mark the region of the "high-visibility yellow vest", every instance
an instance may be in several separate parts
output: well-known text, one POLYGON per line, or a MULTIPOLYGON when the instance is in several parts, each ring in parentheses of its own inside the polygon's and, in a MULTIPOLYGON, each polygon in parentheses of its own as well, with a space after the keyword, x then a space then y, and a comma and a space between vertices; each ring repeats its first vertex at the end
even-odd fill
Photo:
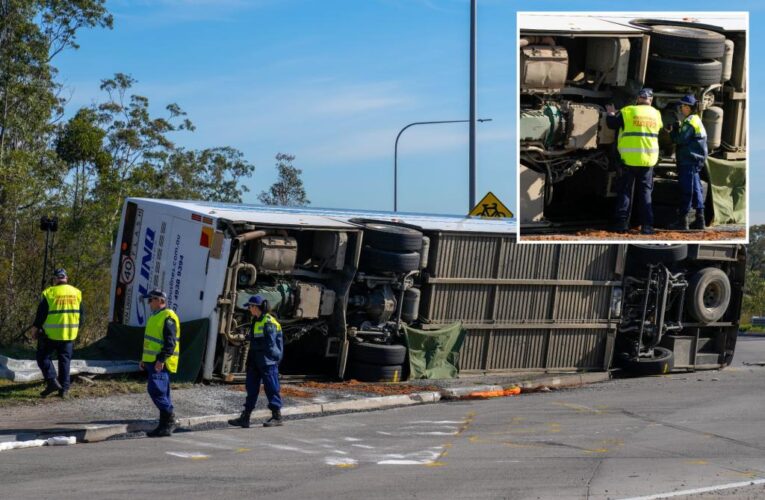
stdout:
POLYGON ((264 314, 258 321, 253 324, 253 332, 252 330, 253 337, 262 337, 264 334, 264 328, 267 323, 270 323, 275 325, 277 332, 281 331, 281 326, 279 322, 269 314, 264 314))
POLYGON ((43 328, 47 336, 52 340, 69 341, 76 339, 79 329, 80 323, 81 291, 71 285, 65 284, 60 284, 46 288, 41 295, 46 299, 48 307, 48 313, 43 328))
POLYGON ((620 111, 624 122, 624 128, 619 131, 617 148, 624 164, 630 166, 653 167, 658 162, 659 154, 658 134, 663 125, 660 112, 656 109, 647 105, 634 105, 625 107, 620 111))
POLYGON ((163 330, 166 319, 170 318, 174 321, 176 329, 176 340, 174 353, 165 360, 165 365, 170 373, 176 373, 177 369, 180 347, 180 324, 179 319, 175 312, 169 308, 165 308, 150 316, 147 322, 144 336, 142 360, 144 362, 154 363, 164 344, 163 330))

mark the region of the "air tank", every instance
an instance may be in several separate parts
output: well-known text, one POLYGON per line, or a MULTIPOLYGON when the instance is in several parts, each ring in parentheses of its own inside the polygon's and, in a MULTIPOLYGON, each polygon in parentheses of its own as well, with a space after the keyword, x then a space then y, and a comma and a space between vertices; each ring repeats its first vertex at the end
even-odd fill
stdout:
POLYGON ((725 82, 730 80, 732 76, 733 55, 734 51, 734 41, 726 39, 724 53, 722 59, 722 64, 723 68, 722 75, 722 81, 725 82))
POLYGON ((707 143, 710 151, 714 150, 720 147, 721 143, 721 139, 723 118, 723 112, 722 108, 716 106, 712 106, 703 111, 702 122, 707 133, 707 143))

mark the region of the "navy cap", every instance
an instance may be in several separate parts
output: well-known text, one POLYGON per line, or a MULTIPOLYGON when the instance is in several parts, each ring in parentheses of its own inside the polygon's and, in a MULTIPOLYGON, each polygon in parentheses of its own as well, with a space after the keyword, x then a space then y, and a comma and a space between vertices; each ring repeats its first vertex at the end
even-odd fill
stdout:
POLYGON ((645 87, 641 89, 638 93, 638 97, 645 98, 652 98, 653 96, 653 90, 654 89, 645 87))
POLYGON ((152 290, 142 297, 145 299, 156 298, 161 298, 167 300, 167 296, 165 292, 164 292, 160 289, 157 288, 152 290))
POLYGON ((59 268, 55 270, 54 269, 53 276, 56 278, 62 279, 63 278, 68 278, 67 273, 65 269, 63 268, 59 268))
POLYGON ((264 297, 258 294, 250 297, 247 303, 246 302, 247 307, 254 305, 258 307, 262 306, 263 302, 266 301, 264 297))
POLYGON ((682 97, 679 102, 680 104, 684 104, 693 107, 697 104, 697 100, 694 95, 690 94, 689 94, 682 97))

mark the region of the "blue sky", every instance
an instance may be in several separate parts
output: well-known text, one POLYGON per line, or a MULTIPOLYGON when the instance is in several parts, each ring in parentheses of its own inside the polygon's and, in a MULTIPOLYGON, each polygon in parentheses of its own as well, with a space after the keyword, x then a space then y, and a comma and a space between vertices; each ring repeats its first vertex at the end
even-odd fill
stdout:
MULTIPOLYGON (((197 125, 196 132, 174 137, 181 145, 198 148, 228 145, 239 149, 257 166, 244 201, 255 202, 257 194, 275 181, 274 155, 279 152, 295 154, 312 206, 391 210, 393 201, 393 153, 395 137, 401 127, 415 121, 468 119, 469 0, 109 0, 106 4, 115 17, 115 30, 86 30, 79 35, 80 50, 67 52, 55 60, 71 100, 69 111, 103 98, 98 90, 99 81, 117 72, 129 73, 139 81, 135 92, 149 97, 157 114, 169 102, 177 102, 197 125)), ((515 118, 516 10, 618 10, 613 1, 542 1, 478 0, 478 116, 494 119, 478 126, 477 198, 491 190, 511 208, 515 206, 515 118)), ((467 124, 422 125, 406 130, 399 143, 399 210, 459 214, 468 212, 468 153, 467 124)), ((751 221, 765 224, 765 182, 754 166, 751 179, 751 221)), ((763 46, 756 32, 761 12, 751 12, 752 47, 763 46)), ((662 10, 667 2, 642 0, 640 10, 662 10)), ((693 4, 697 10, 720 10, 720 3, 700 0, 693 4)), ((745 1, 726 1, 727 10, 751 10, 745 1)), ((762 77, 762 67, 751 68, 752 83, 762 77)), ((763 103, 757 94, 749 95, 755 110, 763 103)), ((765 144, 752 151, 755 166, 765 144)), ((763 134, 760 126, 751 135, 763 134)))

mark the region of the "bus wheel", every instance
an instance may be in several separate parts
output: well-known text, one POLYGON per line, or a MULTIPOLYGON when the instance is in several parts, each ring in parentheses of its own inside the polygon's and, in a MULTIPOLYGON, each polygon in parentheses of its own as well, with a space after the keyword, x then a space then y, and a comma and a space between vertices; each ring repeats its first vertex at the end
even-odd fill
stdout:
POLYGON ((364 244, 382 250, 399 252, 408 251, 420 251, 423 244, 423 235, 420 231, 407 227, 377 222, 368 222, 364 224, 364 244))
POLYGON ((644 264, 649 264, 663 263, 667 264, 680 261, 686 258, 688 253, 687 245, 681 244, 656 245, 646 244, 633 244, 629 246, 628 256, 644 264))
POLYGON ((360 363, 356 361, 352 361, 349 365, 348 374, 349 378, 364 382, 400 382, 402 379, 402 365, 379 365, 360 363))
POLYGON ((388 345, 369 342, 355 342, 350 344, 350 357, 353 362, 382 365, 400 365, 404 362, 406 355, 406 346, 398 344, 388 345))
POLYGON ((731 297, 731 286, 729 278, 721 269, 709 267, 700 270, 691 277, 686 295, 686 304, 689 314, 695 319, 703 323, 709 323, 714 322, 722 318, 729 305, 731 297))
POLYGON ((668 349, 658 346, 653 348, 652 357, 639 357, 636 359, 629 359, 624 361, 623 366, 624 370, 637 375, 657 375, 669 373, 673 367, 673 352, 668 349))

